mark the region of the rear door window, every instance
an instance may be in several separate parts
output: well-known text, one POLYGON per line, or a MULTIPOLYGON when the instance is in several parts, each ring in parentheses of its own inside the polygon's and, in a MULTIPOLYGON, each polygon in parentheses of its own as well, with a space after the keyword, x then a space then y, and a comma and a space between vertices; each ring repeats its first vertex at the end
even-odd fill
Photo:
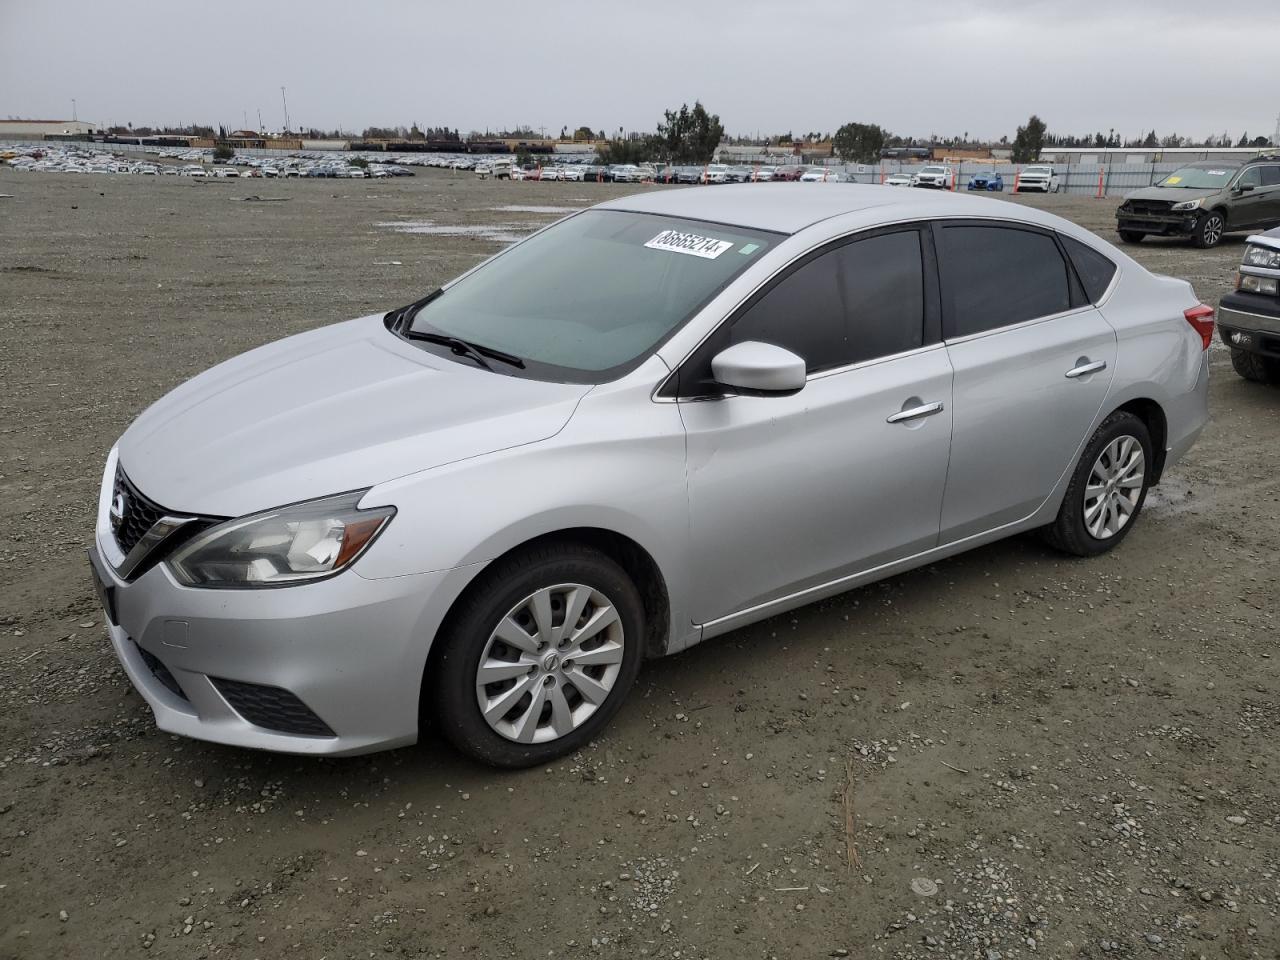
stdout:
POLYGON ((1052 235, 1011 225, 941 224, 937 230, 939 269, 942 293, 944 337, 952 339, 980 333, 1064 312, 1071 308, 1070 282, 1066 263, 1052 235))
POLYGON ((1280 165, 1266 165, 1261 168, 1261 185, 1265 187, 1280 185, 1280 165))

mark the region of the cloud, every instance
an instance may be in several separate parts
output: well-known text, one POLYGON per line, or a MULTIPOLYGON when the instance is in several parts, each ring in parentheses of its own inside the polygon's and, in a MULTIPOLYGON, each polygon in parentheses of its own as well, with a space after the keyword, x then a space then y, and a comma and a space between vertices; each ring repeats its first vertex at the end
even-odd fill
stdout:
POLYGON ((504 0, 462 4, 400 0, 222 0, 214 7, 177 3, 72 1, 58 4, 0 4, 0 115, 66 117, 75 96, 80 117, 96 121, 140 124, 202 122, 257 126, 257 111, 270 128, 283 124, 280 86, 284 85, 294 126, 445 125, 465 130, 516 126, 652 129, 665 108, 700 99, 734 132, 830 130, 851 119, 875 122, 901 133, 1000 137, 1036 111, 1059 133, 1114 129, 1130 137, 1148 129, 1188 134, 1272 132, 1276 101, 1240 92, 1275 90, 1274 39, 1280 29, 1280 4, 1254 4, 1247 25, 1196 0, 1163 0, 1158 6, 1134 0, 918 0, 914 3, 754 0, 664 6, 504 0))

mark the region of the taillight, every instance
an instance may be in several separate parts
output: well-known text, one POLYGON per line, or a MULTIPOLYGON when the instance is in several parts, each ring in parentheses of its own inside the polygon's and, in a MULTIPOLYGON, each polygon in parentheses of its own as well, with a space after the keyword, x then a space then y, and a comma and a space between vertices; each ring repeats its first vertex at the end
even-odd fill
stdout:
POLYGON ((1184 317, 1200 336, 1202 340, 1202 348, 1207 350, 1211 344, 1214 327, 1214 309, 1204 304, 1200 304, 1184 311, 1184 317))

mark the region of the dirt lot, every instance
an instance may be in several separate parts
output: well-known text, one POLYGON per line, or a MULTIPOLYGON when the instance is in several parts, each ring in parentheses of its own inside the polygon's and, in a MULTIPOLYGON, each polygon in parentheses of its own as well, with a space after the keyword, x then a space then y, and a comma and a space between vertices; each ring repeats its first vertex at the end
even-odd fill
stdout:
MULTIPOLYGON (((466 763, 434 740, 386 755, 331 761, 244 752, 161 735, 109 652, 84 563, 104 454, 131 419, 172 386, 213 363, 284 334, 408 302, 555 211, 499 210, 500 205, 570 207, 637 188, 595 184, 477 183, 471 175, 427 172, 410 181, 198 182, 170 179, 1 173, 0 270, 0 957, 710 957, 1280 957, 1280 680, 1274 597, 1280 574, 1280 393, 1236 379, 1221 346, 1213 348, 1212 423, 1188 459, 1170 471, 1125 545, 1101 560, 1068 561, 1029 538, 1013 539, 755 626, 647 668, 619 717, 596 745, 552 768, 504 775, 466 763), (462 235, 393 232, 396 220, 466 228, 462 235), (251 193, 288 202, 244 202, 251 193)), ((1154 269, 1189 279, 1207 303, 1224 293, 1242 250, 1238 239, 1213 252, 1149 242, 1136 255, 1154 269)), ((1031 200, 1108 235, 1113 202, 1051 197, 1031 200)))

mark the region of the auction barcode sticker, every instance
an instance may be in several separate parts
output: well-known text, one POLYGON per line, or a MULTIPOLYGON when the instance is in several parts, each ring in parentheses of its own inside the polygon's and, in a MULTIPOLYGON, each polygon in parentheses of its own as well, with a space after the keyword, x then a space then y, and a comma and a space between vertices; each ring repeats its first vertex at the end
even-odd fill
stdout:
POLYGON ((648 248, 691 255, 714 260, 733 246, 733 242, 672 230, 665 230, 644 245, 648 248))

